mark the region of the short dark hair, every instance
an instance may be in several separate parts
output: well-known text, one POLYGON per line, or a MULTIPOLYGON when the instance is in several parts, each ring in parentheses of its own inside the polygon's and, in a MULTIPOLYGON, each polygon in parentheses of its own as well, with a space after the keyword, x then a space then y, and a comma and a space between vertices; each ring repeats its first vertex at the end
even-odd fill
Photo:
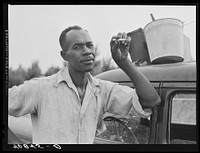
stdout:
POLYGON ((79 26, 75 25, 73 26, 71 26, 62 31, 61 36, 60 34, 59 40, 62 50, 64 50, 64 43, 66 39, 66 33, 67 33, 72 30, 82 30, 83 28, 79 26))

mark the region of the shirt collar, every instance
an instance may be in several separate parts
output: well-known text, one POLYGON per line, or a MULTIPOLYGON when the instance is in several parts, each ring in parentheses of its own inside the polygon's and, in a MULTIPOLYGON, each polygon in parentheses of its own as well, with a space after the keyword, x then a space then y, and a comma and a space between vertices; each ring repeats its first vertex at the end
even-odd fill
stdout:
MULTIPOLYGON (((75 86, 72 80, 68 70, 68 67, 67 66, 63 68, 57 73, 57 78, 54 85, 57 87, 58 87, 60 82, 65 81, 68 85, 70 88, 75 88, 75 86)), ((88 72, 89 76, 88 74, 88 80, 90 84, 94 87, 98 87, 100 86, 99 81, 99 80, 95 78, 89 73, 88 72)))

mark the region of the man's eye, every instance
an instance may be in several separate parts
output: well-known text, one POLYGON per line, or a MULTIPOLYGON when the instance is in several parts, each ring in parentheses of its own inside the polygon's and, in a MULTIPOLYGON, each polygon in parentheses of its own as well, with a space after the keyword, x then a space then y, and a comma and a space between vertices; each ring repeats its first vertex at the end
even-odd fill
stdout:
POLYGON ((81 46, 77 45, 72 48, 76 50, 77 50, 81 48, 81 46))
POLYGON ((92 44, 88 44, 87 47, 89 48, 93 48, 95 46, 92 44))

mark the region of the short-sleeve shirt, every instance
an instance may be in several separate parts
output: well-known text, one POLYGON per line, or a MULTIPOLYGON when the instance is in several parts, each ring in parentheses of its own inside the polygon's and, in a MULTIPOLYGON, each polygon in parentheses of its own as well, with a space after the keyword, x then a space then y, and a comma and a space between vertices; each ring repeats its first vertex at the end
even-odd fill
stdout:
POLYGON ((151 113, 151 109, 143 110, 140 104, 138 96, 135 90, 129 87, 120 85, 112 82, 98 79, 88 74, 88 82, 82 104, 81 104, 78 92, 72 80, 67 67, 64 67, 56 74, 46 77, 36 78, 25 82, 19 86, 15 86, 9 89, 8 110, 8 114, 17 117, 22 116, 27 114, 31 114, 32 128, 32 141, 36 144, 65 144, 70 143, 81 144, 92 143, 94 142, 95 134, 97 129, 101 130, 103 126, 103 115, 107 112, 122 116, 127 116, 131 109, 134 115, 139 116, 144 118, 149 117, 151 113))

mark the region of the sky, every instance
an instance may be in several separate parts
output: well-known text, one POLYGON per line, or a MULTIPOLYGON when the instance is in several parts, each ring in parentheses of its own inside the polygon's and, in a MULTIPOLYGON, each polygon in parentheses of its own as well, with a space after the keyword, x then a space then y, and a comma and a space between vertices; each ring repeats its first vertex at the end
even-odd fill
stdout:
POLYGON ((22 67, 27 68, 31 66, 32 62, 38 61, 43 74, 49 67, 54 66, 63 67, 63 60, 60 55, 61 48, 59 42, 60 33, 66 28, 73 25, 78 25, 85 29, 87 29, 93 39, 94 45, 98 45, 100 52, 101 58, 107 59, 111 56, 109 43, 112 36, 117 34, 119 32, 130 32, 140 28, 144 28, 148 23, 152 21, 150 15, 152 13, 155 19, 164 18, 175 18, 180 20, 184 23, 183 31, 190 39, 190 49, 192 58, 196 60, 196 6, 178 5, 104 5, 8 5, 8 20, 9 42, 9 66, 16 70, 21 65, 22 67))

